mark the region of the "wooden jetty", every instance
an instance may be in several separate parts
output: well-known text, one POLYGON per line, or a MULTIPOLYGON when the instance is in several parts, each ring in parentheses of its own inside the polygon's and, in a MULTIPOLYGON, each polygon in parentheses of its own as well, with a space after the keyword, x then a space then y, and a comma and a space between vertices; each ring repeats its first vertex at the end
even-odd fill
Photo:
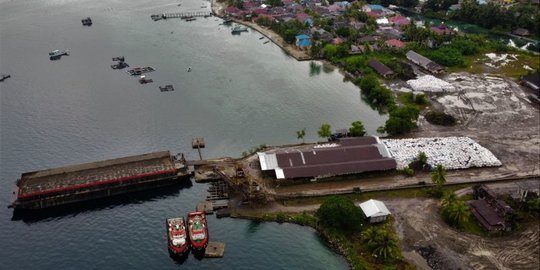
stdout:
POLYGON ((207 17, 212 16, 212 12, 210 11, 194 11, 190 12, 172 13, 155 14, 150 16, 152 20, 156 21, 160 20, 164 20, 174 18, 186 19, 190 18, 201 17, 207 17))
POLYGON ((205 258, 222 258, 224 255, 225 248, 225 244, 220 242, 209 242, 208 245, 205 250, 205 258))

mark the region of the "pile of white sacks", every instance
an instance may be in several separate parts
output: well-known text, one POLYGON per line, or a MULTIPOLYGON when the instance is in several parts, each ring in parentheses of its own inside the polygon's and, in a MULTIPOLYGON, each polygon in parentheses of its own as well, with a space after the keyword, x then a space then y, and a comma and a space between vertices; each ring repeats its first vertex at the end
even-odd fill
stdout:
POLYGON ((449 92, 456 91, 456 88, 451 84, 443 80, 437 78, 431 75, 425 75, 416 79, 408 80, 407 83, 414 91, 429 92, 449 92))
POLYGON ((397 162, 397 169, 403 169, 407 167, 410 162, 414 161, 420 152, 424 152, 428 158, 427 163, 433 167, 441 164, 447 169, 460 169, 474 167, 481 167, 502 166, 501 162, 488 150, 477 143, 473 140, 467 137, 433 137, 429 138, 399 139, 383 139, 381 140, 388 150, 390 154, 397 162))

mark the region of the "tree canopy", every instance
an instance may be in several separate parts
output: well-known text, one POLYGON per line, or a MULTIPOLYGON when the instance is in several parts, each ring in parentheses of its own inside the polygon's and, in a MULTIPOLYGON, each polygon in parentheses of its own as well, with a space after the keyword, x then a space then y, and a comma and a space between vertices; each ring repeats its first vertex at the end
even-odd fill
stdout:
POLYGON ((296 131, 297 137, 297 139, 301 139, 303 144, 304 142, 304 138, 306 134, 306 128, 303 128, 303 129, 296 131))
POLYGON ((318 131, 318 133, 319 137, 323 138, 327 138, 331 136, 332 132, 331 131, 331 127, 330 125, 325 123, 324 125, 323 123, 318 131))
POLYGON ((352 123, 352 127, 349 128, 349 135, 353 137, 360 137, 365 135, 366 133, 366 131, 362 122, 360 121, 356 121, 352 123))
POLYGON ((363 217, 359 208, 355 205, 351 199, 339 196, 332 196, 324 201, 316 213, 320 224, 329 228, 333 228, 344 231, 352 231, 359 230, 363 217))

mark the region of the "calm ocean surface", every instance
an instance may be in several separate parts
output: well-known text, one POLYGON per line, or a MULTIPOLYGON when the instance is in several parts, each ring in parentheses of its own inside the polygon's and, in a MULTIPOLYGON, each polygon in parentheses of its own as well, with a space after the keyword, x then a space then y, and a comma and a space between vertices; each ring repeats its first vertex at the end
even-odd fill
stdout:
MULTIPOLYGON (((287 56, 273 43, 264 44, 260 34, 252 31, 235 36, 214 17, 187 22, 177 19, 155 22, 148 17, 155 13, 199 10, 210 3, 198 0, 171 1, 116 0, 110 1, 65 0, 60 1, 0 0, 0 71, 13 76, 0 84, 0 269, 171 269, 179 267, 167 254, 164 221, 167 217, 184 215, 206 196, 207 185, 193 183, 193 186, 124 197, 111 203, 99 203, 82 211, 67 211, 36 216, 17 217, 7 206, 10 202, 13 183, 23 172, 162 150, 186 153, 187 158, 196 158, 196 152, 190 149, 191 137, 204 137, 208 148, 203 151, 205 157, 237 156, 254 145, 297 143, 295 131, 305 127, 307 132, 306 140, 317 140, 316 132, 321 123, 329 123, 335 128, 348 127, 352 121, 361 120, 372 135, 385 119, 362 102, 358 89, 335 70, 322 68, 316 73, 307 62, 298 62, 287 56), (111 57, 124 55, 129 66, 151 66, 157 69, 148 75, 155 83, 141 85, 123 70, 111 70, 111 57), (48 52, 55 49, 70 49, 72 54, 57 61, 49 61, 48 52), (173 83, 176 91, 161 93, 158 86, 173 83), (80 20, 90 16, 94 22, 92 27, 82 27, 80 20)), ((210 239, 226 243, 225 258, 199 261, 191 257, 180 267, 187 269, 346 269, 346 262, 326 246, 311 229, 289 224, 259 223, 243 220, 219 219, 209 216, 210 239)))

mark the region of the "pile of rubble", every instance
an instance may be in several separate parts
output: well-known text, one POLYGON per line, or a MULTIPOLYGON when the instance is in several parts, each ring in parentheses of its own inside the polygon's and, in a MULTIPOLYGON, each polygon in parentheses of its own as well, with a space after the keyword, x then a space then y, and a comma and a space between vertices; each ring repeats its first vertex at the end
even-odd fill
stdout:
POLYGON ((501 162, 487 149, 483 147, 468 137, 432 137, 430 138, 398 139, 385 139, 381 140, 388 150, 391 156, 396 160, 398 169, 404 169, 410 163, 415 160, 420 152, 424 152, 428 158, 427 163, 433 167, 438 165, 442 165, 447 169, 461 169, 473 167, 481 167, 502 166, 501 162))
POLYGON ((414 91, 429 92, 451 92, 456 91, 456 88, 451 84, 443 80, 437 78, 431 75, 424 75, 415 79, 406 81, 407 83, 414 91))

